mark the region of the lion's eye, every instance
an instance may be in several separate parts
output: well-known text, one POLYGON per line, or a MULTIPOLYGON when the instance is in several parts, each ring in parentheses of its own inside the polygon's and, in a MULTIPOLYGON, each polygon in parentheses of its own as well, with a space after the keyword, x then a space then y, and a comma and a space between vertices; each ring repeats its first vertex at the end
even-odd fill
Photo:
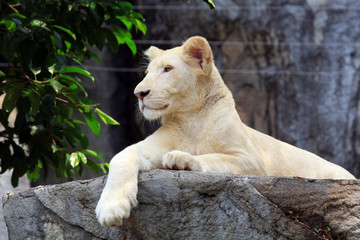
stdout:
POLYGON ((175 67, 168 65, 164 67, 164 72, 169 72, 175 67))

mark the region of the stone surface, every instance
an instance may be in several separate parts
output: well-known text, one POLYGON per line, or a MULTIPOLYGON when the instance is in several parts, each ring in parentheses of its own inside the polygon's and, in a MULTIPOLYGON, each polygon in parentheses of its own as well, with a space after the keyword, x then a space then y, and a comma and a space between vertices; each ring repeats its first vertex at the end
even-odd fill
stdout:
MULTIPOLYGON (((6 171, 6 172, 0 175, 0 196, 8 192, 19 191, 23 191, 30 188, 30 183, 26 176, 20 178, 18 187, 14 188, 11 184, 11 176, 12 172, 10 171, 6 171)), ((7 240, 8 238, 7 229, 4 218, 3 217, 3 210, 4 209, 0 208, 0 240, 7 240)))
POLYGON ((105 177, 56 185, 37 187, 23 192, 9 193, 3 196, 3 206, 11 240, 22 239, 263 239, 328 239, 360 239, 360 180, 314 180, 247 176, 158 170, 143 171, 139 177, 139 206, 132 210, 130 218, 126 220, 124 226, 105 228, 100 226, 95 217, 94 210, 105 182, 105 177))

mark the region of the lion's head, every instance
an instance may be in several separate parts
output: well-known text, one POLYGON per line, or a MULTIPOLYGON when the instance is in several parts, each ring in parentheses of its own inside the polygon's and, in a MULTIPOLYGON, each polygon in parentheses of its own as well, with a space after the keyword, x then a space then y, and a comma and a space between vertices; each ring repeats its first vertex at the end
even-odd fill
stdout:
POLYGON ((162 50, 156 47, 150 47, 145 53, 150 62, 146 71, 146 76, 137 86, 133 93, 138 97, 140 110, 147 119, 152 120, 157 119, 165 115, 175 114, 201 107, 201 105, 206 94, 206 85, 209 85, 208 81, 210 77, 213 67, 213 58, 211 49, 206 39, 199 37, 191 37, 182 46, 166 50, 162 50))

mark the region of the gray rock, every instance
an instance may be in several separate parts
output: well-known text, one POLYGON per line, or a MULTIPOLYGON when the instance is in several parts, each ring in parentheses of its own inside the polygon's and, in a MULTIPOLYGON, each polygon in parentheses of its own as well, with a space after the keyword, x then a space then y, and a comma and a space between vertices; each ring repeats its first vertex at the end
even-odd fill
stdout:
POLYGON ((139 206, 132 210, 131 215, 122 227, 103 228, 96 220, 94 210, 105 182, 105 177, 88 180, 77 181, 58 185, 42 186, 21 192, 7 194, 3 196, 3 205, 5 218, 9 231, 9 238, 13 240, 20 239, 318 239, 322 236, 337 239, 360 239, 360 188, 358 180, 316 180, 246 176, 224 174, 155 170, 139 173, 139 206))
MULTIPOLYGON (((19 184, 17 188, 12 187, 11 182, 11 177, 12 171, 6 171, 6 172, 0 175, 0 195, 2 195, 8 192, 13 191, 23 191, 30 188, 30 183, 26 176, 21 177, 19 180, 19 184)), ((7 233, 8 232, 6 226, 5 221, 3 217, 3 210, 4 209, 0 208, 0 240, 8 240, 7 233)))

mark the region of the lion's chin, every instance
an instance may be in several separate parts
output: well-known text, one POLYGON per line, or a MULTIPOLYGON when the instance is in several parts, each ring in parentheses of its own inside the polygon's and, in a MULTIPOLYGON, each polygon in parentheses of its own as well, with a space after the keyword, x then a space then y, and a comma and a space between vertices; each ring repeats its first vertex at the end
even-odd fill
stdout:
POLYGON ((143 104, 142 103, 141 110, 141 111, 146 119, 151 120, 155 120, 161 117, 167 109, 168 109, 169 105, 165 105, 161 107, 157 108, 155 108, 149 107, 143 104))

